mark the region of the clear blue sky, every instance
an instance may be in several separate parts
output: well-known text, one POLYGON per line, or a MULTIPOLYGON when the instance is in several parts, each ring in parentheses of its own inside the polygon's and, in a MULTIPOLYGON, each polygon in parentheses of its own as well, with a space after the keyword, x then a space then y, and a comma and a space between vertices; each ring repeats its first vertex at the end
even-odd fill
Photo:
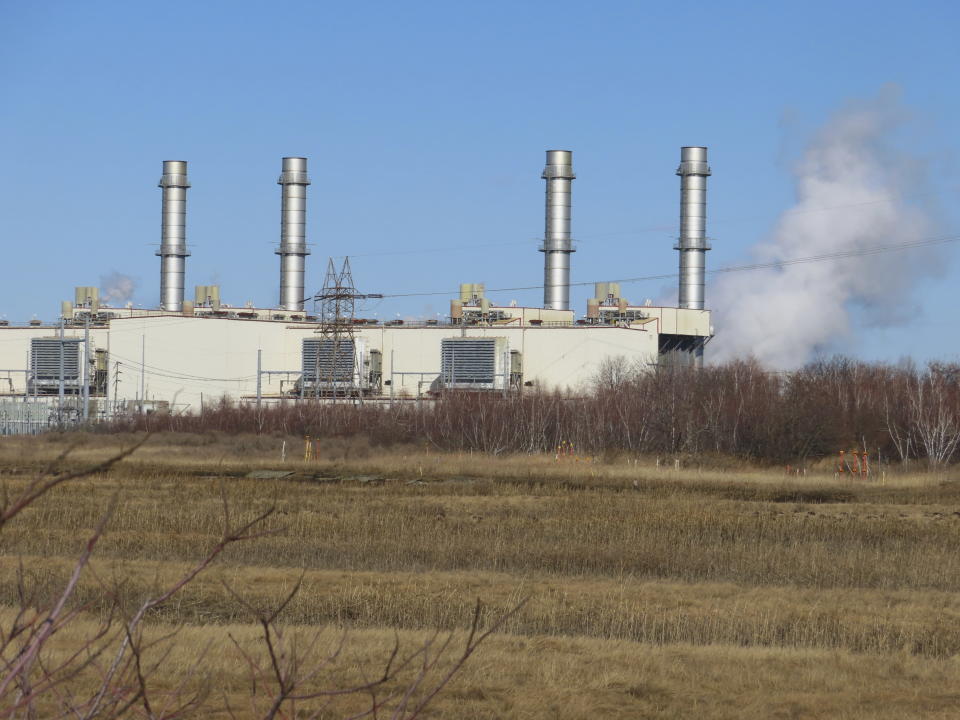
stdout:
MULTIPOLYGON (((713 170, 710 198, 711 267, 739 263, 793 201, 790 167, 808 134, 849 98, 873 96, 887 83, 898 85, 914 120, 897 141, 930 165, 945 232, 958 233, 960 93, 957 88, 960 12, 956 2, 486 2, 482 3, 420 2, 6 2, 0 3, 0 233, 6 272, 0 295, 0 314, 15 322, 54 317, 74 285, 92 285, 113 269, 137 278, 136 302, 152 307, 158 301, 159 179, 162 159, 190 161, 187 286, 220 282, 226 302, 277 303, 280 157, 299 154, 310 158, 308 287, 319 289, 327 257, 350 254, 360 290, 388 293, 454 289, 462 280, 503 287, 541 284, 543 260, 534 240, 543 233, 543 152, 550 147, 574 150, 575 182, 573 281, 675 272, 679 146, 708 144, 713 170)), ((957 250, 951 249, 946 273, 918 290, 923 313, 910 328, 866 332, 855 351, 866 357, 956 357, 957 250)), ((365 310, 383 316, 446 313, 447 296, 385 300, 365 310)), ((659 297, 667 282, 623 287, 628 298, 659 297)), ((537 304, 541 290, 496 294, 494 300, 537 304)), ((582 312, 589 289, 573 291, 574 308, 582 312)))

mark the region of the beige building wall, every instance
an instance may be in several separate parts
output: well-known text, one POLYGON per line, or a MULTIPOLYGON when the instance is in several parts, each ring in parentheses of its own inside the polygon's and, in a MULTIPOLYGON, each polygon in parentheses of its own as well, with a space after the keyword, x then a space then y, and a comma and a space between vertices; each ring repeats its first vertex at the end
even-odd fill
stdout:
MULTIPOLYGON (((262 394, 271 397, 292 390, 301 368, 301 343, 304 338, 317 337, 316 325, 264 321, 217 319, 169 315, 115 319, 105 328, 90 329, 91 353, 97 348, 108 350, 110 361, 109 394, 114 400, 139 400, 142 386, 147 401, 169 401, 178 408, 192 411, 225 395, 234 399, 256 395, 258 349, 264 370, 289 372, 288 376, 274 374, 262 376, 262 394)), ((383 326, 358 328, 357 334, 364 342, 366 351, 379 350, 382 354, 382 368, 385 396, 425 394, 440 371, 441 340, 448 337, 505 337, 510 350, 522 352, 524 381, 531 381, 540 388, 576 391, 589 384, 607 357, 624 357, 652 363, 656 361, 658 340, 653 322, 640 327, 519 327, 383 326)), ((20 371, 27 368, 31 338, 56 336, 56 327, 0 328, 0 370, 20 371)), ((0 372, 0 392, 24 393, 25 372, 0 372)), ((67 328, 64 336, 83 338, 84 328, 67 328)))
POLYGON ((363 336, 369 339, 368 348, 382 348, 384 380, 392 379, 391 385, 395 394, 401 391, 414 395, 439 375, 441 343, 444 337, 505 337, 510 351, 519 351, 522 355, 524 381, 532 381, 541 388, 575 391, 590 382, 606 358, 620 356, 640 359, 644 362, 655 362, 658 350, 657 334, 644 329, 605 327, 515 328, 507 326, 489 327, 469 326, 462 329, 443 326, 435 328, 416 328, 388 327, 363 331, 363 336), (422 377, 404 373, 425 373, 422 377))

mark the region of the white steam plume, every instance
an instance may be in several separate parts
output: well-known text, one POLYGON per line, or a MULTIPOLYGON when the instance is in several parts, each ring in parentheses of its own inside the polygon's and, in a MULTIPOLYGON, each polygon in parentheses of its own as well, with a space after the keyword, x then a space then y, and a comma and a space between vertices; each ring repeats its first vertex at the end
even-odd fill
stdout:
MULTIPOLYGON (((907 118, 895 92, 888 89, 872 100, 851 103, 836 114, 815 136, 794 169, 797 203, 782 215, 770 237, 752 248, 753 261, 765 263, 927 239, 935 234, 937 225, 931 213, 909 202, 923 186, 922 164, 889 146, 890 135, 907 118)), ((937 251, 913 249, 719 276, 712 293, 711 305, 717 309, 716 337, 710 346, 712 359, 721 360, 751 355, 767 366, 783 369, 795 368, 820 353, 847 350, 841 341, 851 338, 858 323, 880 326, 904 323, 914 309, 904 306, 921 278, 940 272, 937 251)))
POLYGON ((106 303, 122 304, 132 300, 136 287, 136 281, 129 276, 120 273, 115 270, 110 273, 100 277, 101 298, 106 303))

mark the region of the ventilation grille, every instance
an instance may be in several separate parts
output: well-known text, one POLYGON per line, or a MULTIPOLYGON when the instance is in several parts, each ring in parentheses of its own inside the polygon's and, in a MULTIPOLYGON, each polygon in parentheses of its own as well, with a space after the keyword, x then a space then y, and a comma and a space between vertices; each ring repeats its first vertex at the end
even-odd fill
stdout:
POLYGON ((356 351, 354 342, 349 339, 335 340, 331 338, 304 339, 302 346, 302 375, 304 380, 308 382, 318 382, 353 383, 356 365, 355 359, 356 351))
POLYGON ((494 387, 496 373, 497 346, 495 338, 448 338, 442 340, 441 355, 441 375, 443 386, 485 387, 494 387))
POLYGON ((80 374, 80 359, 79 346, 80 340, 75 338, 32 338, 31 343, 31 371, 35 380, 59 380, 61 375, 61 351, 62 353, 62 370, 64 380, 78 381, 80 374))

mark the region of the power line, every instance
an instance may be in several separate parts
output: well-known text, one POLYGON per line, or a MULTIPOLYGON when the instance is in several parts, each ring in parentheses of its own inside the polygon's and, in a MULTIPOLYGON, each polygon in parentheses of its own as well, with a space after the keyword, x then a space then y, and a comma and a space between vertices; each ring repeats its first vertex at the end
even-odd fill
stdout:
POLYGON ((348 255, 332 256, 338 259, 347 257, 354 258, 409 255, 444 252, 459 252, 474 251, 479 248, 486 248, 514 246, 543 242, 537 238, 532 238, 527 240, 503 241, 503 242, 457 246, 445 246, 439 247, 365 253, 352 253, 348 255))
MULTIPOLYGON (((839 259, 876 255, 888 252, 960 242, 960 236, 945 236, 870 247, 775 261, 731 266, 707 270, 707 274, 722 274, 783 267, 839 259)), ((617 282, 623 284, 673 279, 680 277, 678 272, 608 280, 602 282, 617 282)), ((456 295, 456 291, 444 290, 406 293, 384 293, 383 298, 423 297, 425 296, 456 295)), ((542 289, 543 285, 490 288, 486 292, 505 292, 528 291, 542 289)), ((568 287, 589 286, 601 281, 582 281, 569 283, 568 287)))
MULTIPOLYGON (((413 255, 433 253, 448 253, 474 251, 478 249, 501 247, 514 247, 542 242, 541 236, 524 240, 515 240, 490 243, 475 243, 467 245, 447 245, 438 247, 397 250, 388 250, 365 253, 350 253, 349 257, 356 258, 413 255)), ((672 237, 676 234, 676 223, 666 223, 627 230, 579 235, 573 239, 578 243, 591 242, 599 239, 652 233, 666 234, 672 237)), ((780 211, 779 217, 803 215, 874 205, 890 202, 890 197, 876 200, 872 200, 817 207, 796 207, 780 211)), ((770 220, 769 216, 756 215, 727 218, 720 217, 710 219, 711 225, 731 225, 770 220)), ((897 199, 921 198, 940 194, 940 190, 899 196, 897 199)), ((333 255, 337 258, 344 258, 349 255, 333 255)))
POLYGON ((210 377, 201 376, 177 371, 172 369, 155 366, 148 363, 143 363, 138 360, 121 356, 114 352, 111 352, 111 358, 122 360, 126 365, 131 366, 139 370, 142 368, 148 374, 152 376, 161 377, 178 380, 205 382, 242 382, 254 379, 256 375, 242 376, 232 378, 210 377))

